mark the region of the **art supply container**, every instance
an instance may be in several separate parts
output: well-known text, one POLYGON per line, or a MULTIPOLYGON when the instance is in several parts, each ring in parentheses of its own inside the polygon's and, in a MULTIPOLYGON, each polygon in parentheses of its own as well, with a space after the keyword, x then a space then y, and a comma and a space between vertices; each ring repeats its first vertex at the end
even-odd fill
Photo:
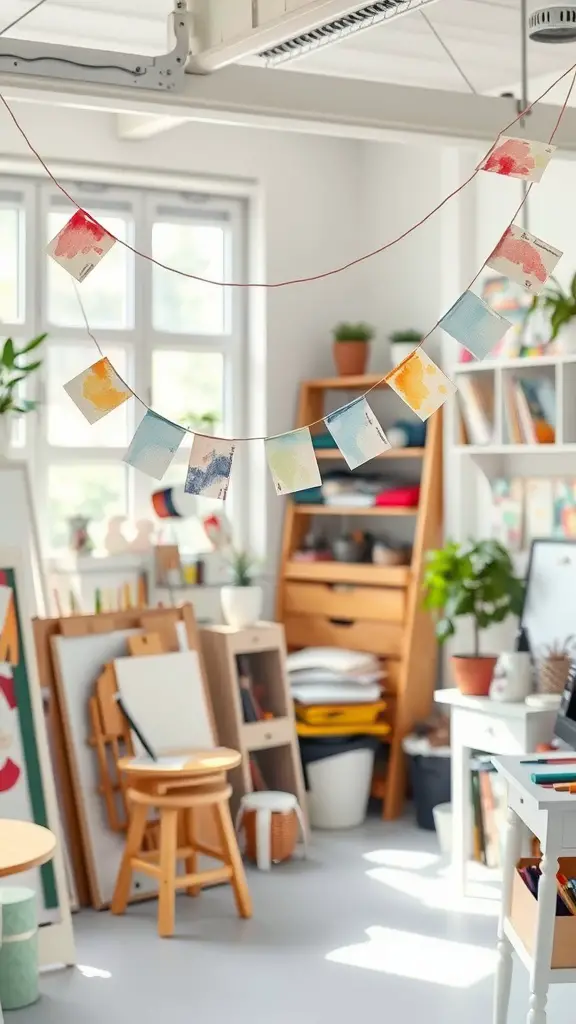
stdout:
POLYGON ((38 932, 37 925, 37 894, 31 889, 7 886, 0 889, 0 905, 2 917, 2 942, 0 950, 0 1004, 4 1010, 9 1010, 23 1008, 37 1001, 39 994, 38 932))

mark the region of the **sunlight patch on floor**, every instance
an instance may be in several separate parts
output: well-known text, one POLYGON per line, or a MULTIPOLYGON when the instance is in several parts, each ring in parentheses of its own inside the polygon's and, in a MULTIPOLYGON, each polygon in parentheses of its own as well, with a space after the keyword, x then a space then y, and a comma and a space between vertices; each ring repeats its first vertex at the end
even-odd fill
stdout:
POLYGON ((366 860, 372 863, 388 867, 393 867, 403 868, 409 870, 421 870, 429 868, 437 864, 440 860, 440 856, 426 852, 390 849, 379 849, 363 855, 366 860))
POLYGON ((326 956, 327 961, 411 979, 462 989, 478 983, 493 974, 496 961, 495 951, 479 946, 375 926, 366 930, 368 941, 336 950, 326 956))
POLYGON ((77 969, 85 978, 93 978, 108 979, 112 977, 111 972, 90 966, 84 965, 77 965, 77 969))
POLYGON ((379 867, 366 871, 369 877, 394 890, 411 897, 420 904, 430 908, 491 917, 497 917, 499 911, 501 891, 498 887, 472 881, 468 883, 465 897, 458 896, 450 876, 417 874, 391 868, 379 867))

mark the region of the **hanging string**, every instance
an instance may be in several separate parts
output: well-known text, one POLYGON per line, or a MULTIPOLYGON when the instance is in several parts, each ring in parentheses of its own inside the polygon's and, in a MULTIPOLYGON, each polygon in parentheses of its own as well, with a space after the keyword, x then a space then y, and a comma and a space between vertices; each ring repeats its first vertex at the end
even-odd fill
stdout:
POLYGON ((420 7, 420 13, 430 30, 434 35, 460 76, 473 94, 477 95, 477 91, 452 52, 424 10, 420 7))
POLYGON ((0 30, 0 36, 2 36, 12 28, 16 26, 25 19, 46 2, 46 0, 38 0, 35 4, 17 17, 10 23, 0 30))
MULTIPOLYGON (((125 241, 109 233, 118 243, 134 254, 160 268, 194 281, 219 287, 252 289, 261 288, 270 290, 300 284, 310 283, 332 277, 365 262, 386 251, 407 237, 429 220, 453 198, 466 188, 478 174, 485 160, 493 150, 500 136, 505 133, 522 118, 560 82, 572 72, 576 71, 576 62, 555 80, 552 84, 522 110, 510 123, 500 130, 498 137, 468 178, 441 201, 424 217, 395 238, 381 246, 342 265, 327 271, 304 277, 300 277, 276 282, 239 282, 219 281, 190 273, 170 266, 139 250, 125 241)), ((4 106, 27 147, 35 157, 59 191, 79 210, 91 219, 91 215, 79 204, 59 181, 31 142, 4 96, 0 93, 0 101, 4 106)), ((565 104, 558 118, 557 129, 565 110, 565 104)))
MULTIPOLYGON (((76 282, 72 280, 88 336, 93 342, 102 358, 107 358, 90 327, 84 305, 76 282)), ((549 138, 549 144, 552 143, 560 125, 576 82, 576 71, 574 71, 571 83, 554 127, 549 138)), ((365 398, 373 391, 379 388, 389 380, 398 370, 403 365, 412 358, 413 352, 395 368, 380 378, 357 399, 365 398)), ((154 412, 151 406, 139 396, 113 367, 119 379, 129 392, 147 411, 154 412)), ((525 193, 508 226, 513 224, 526 202, 534 183, 530 182, 525 193)), ((422 348, 425 342, 440 325, 446 314, 445 313, 423 337, 413 351, 415 352, 422 348)), ((227 439, 236 443, 256 441, 264 441, 272 436, 283 436, 279 435, 254 436, 242 438, 235 437, 227 439)), ((485 259, 465 290, 470 290, 486 265, 485 259)), ((202 437, 213 437, 209 435, 178 425, 188 433, 202 437)), ((322 423, 325 417, 321 417, 306 425, 309 429, 322 423)))

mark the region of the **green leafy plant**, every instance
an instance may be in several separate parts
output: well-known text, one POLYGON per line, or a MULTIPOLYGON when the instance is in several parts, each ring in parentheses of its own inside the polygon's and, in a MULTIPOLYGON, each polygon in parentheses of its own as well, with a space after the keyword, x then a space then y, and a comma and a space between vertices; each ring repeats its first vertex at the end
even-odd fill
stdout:
POLYGON ((474 658, 479 656, 480 632, 493 624, 502 622, 511 614, 520 615, 525 585, 516 575, 509 554, 501 544, 494 540, 482 540, 462 545, 448 541, 444 547, 427 553, 423 583, 424 595, 424 606, 436 616, 436 637, 441 644, 456 633, 455 620, 460 617, 471 617, 474 630, 474 658))
POLYGON ((392 344, 399 343, 411 343, 418 344, 422 339, 422 332, 411 329, 407 329, 405 330, 398 330, 389 335, 389 340, 392 344))
POLYGON ((201 433, 204 428, 213 429, 220 421, 220 416, 218 413, 209 411, 205 413, 185 413, 180 419, 181 424, 192 429, 197 428, 201 433))
POLYGON ((371 325, 361 322, 357 323, 341 322, 333 329, 333 336, 335 341, 350 342, 369 342, 374 336, 374 329, 371 325))
POLYGON ((26 380, 28 376, 41 366, 41 360, 23 364, 22 359, 41 345, 47 335, 41 334, 29 342, 19 350, 12 339, 8 338, 4 343, 0 359, 0 415, 9 413, 24 414, 36 408, 36 402, 29 400, 19 399, 16 392, 19 384, 26 380))
POLYGON ((229 554, 229 562, 232 580, 232 584, 237 587, 249 587, 253 585, 254 574, 256 567, 256 561, 248 552, 232 548, 229 554))
POLYGON ((562 328, 576 316, 576 272, 572 278, 569 289, 565 291, 554 277, 550 277, 547 285, 539 294, 534 296, 526 315, 526 321, 536 310, 543 310, 549 318, 551 330, 550 341, 554 341, 562 328))

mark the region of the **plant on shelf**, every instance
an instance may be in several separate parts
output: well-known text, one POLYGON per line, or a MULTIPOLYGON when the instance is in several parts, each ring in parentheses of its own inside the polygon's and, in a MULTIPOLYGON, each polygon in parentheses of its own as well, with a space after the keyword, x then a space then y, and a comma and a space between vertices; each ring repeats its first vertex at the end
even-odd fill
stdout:
POLYGON ((357 323, 341 322, 333 330, 334 347, 333 345, 334 358, 337 370, 340 376, 356 376, 365 374, 369 351, 369 344, 374 336, 374 330, 369 324, 361 322, 357 323))
POLYGON ((0 455, 4 455, 9 445, 12 425, 11 421, 14 415, 23 415, 35 409, 37 403, 21 397, 21 386, 29 376, 41 366, 41 360, 26 362, 26 357, 43 343, 47 335, 44 333, 34 338, 22 347, 18 348, 12 339, 8 338, 4 343, 0 357, 0 455))
POLYGON ((555 641, 551 644, 543 646, 538 662, 537 674, 538 678, 538 691, 544 693, 561 694, 565 687, 574 657, 575 639, 572 635, 561 641, 555 641))
POLYGON ((263 593, 261 587, 253 583, 257 564, 251 553, 231 546, 225 554, 229 565, 231 578, 231 585, 222 588, 221 597, 223 614, 227 624, 237 628, 242 628, 255 623, 260 619, 262 612, 263 593))
POLYGON ((435 629, 437 640, 442 644, 456 634, 456 619, 463 617, 472 619, 474 642, 473 655, 452 655, 452 669, 455 681, 462 693, 487 697, 497 657, 480 654, 480 637, 483 630, 521 612, 525 585, 515 574, 513 563, 506 549, 496 540, 480 540, 461 545, 453 542, 447 542, 444 547, 427 553, 423 583, 424 605, 435 617, 435 629))
POLYGON ((546 286, 539 294, 534 296, 526 315, 526 321, 538 310, 545 314, 549 322, 551 332, 549 340, 553 342, 558 339, 562 346, 562 351, 571 352, 576 350, 576 282, 576 272, 572 278, 568 288, 564 289, 554 277, 550 277, 546 286))
POLYGON ((412 329, 396 330, 388 336, 391 347, 393 365, 396 366, 409 356, 422 341, 422 332, 412 329))

